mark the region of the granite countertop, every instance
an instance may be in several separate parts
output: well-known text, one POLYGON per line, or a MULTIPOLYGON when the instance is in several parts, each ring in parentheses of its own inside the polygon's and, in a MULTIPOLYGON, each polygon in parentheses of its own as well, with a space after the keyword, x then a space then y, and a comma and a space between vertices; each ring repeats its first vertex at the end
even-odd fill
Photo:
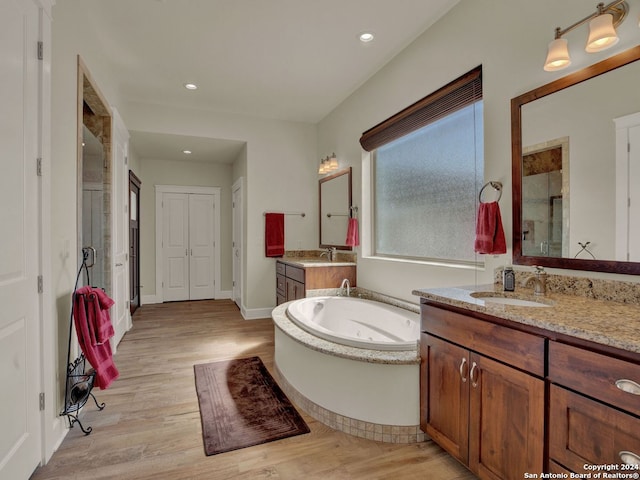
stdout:
POLYGON ((503 319, 582 339, 636 353, 640 353, 640 305, 555 293, 548 293, 542 298, 533 296, 533 289, 517 288, 515 292, 503 292, 500 284, 491 285, 414 290, 413 294, 428 300, 486 314, 503 319), (470 295, 475 292, 485 292, 550 303, 550 307, 535 307, 508 305, 486 302, 470 295))
POLYGON ((300 268, 320 267, 343 266, 354 266, 357 264, 355 262, 333 261, 334 262, 329 261, 325 258, 312 257, 310 258, 302 258, 292 257, 290 258, 284 257, 277 260, 282 263, 283 263, 300 268))

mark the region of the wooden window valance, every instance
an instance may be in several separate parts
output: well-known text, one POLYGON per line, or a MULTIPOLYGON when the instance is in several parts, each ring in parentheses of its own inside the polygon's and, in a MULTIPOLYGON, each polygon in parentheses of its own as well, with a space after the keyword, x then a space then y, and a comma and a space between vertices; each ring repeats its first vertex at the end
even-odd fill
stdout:
POLYGON ((363 133, 359 142, 366 151, 371 151, 410 133, 471 104, 482 98, 482 67, 478 66, 469 72, 399 112, 363 133))

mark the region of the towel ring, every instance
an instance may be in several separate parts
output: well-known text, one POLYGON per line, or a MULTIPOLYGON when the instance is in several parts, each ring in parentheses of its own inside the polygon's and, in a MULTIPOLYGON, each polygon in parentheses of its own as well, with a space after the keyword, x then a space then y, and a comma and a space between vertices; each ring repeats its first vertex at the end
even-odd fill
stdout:
POLYGON ((485 184, 480 190, 478 200, 479 198, 479 203, 485 203, 483 202, 482 201, 482 194, 485 189, 489 186, 490 186, 495 190, 498 192, 498 198, 494 201, 500 201, 502 193, 502 182, 490 181, 485 184))

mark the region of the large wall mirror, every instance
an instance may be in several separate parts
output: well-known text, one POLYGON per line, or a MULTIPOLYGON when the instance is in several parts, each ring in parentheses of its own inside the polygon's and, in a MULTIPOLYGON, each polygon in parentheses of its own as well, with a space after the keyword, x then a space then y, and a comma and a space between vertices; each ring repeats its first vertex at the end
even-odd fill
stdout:
POLYGON ((603 61, 512 99, 513 259, 514 264, 631 274, 640 274, 640 87, 640 45, 603 61))
POLYGON ((350 217, 352 202, 352 188, 351 167, 345 169, 319 180, 319 216, 320 248, 328 248, 333 247, 344 250, 350 250, 353 248, 346 245, 346 240, 348 221, 350 217))

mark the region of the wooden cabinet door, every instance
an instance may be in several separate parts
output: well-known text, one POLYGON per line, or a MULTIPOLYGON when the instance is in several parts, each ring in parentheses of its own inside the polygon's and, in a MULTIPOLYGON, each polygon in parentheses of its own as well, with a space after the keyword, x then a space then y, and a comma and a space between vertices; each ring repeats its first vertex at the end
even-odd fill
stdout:
POLYGON ((437 443, 457 459, 466 464, 468 459, 469 383, 468 379, 469 371, 468 365, 469 359, 469 352, 465 349, 430 335, 423 334, 420 342, 421 354, 421 428, 437 443))
MULTIPOLYGON (((590 473, 584 470, 584 465, 621 465, 625 460, 635 464, 640 458, 640 419, 601 403, 552 384, 550 390, 549 449, 550 457, 575 473, 590 473)), ((636 469, 626 470, 611 470, 611 474, 622 473, 631 474, 638 473, 636 469)))
POLYGON ((543 467, 544 433, 544 381, 495 361, 474 353, 470 357, 469 377, 470 391, 469 468, 481 478, 494 479, 522 479, 525 472, 541 472, 543 467))
POLYGON ((286 297, 287 301, 297 300, 305 297, 305 284, 288 278, 286 280, 286 297))

